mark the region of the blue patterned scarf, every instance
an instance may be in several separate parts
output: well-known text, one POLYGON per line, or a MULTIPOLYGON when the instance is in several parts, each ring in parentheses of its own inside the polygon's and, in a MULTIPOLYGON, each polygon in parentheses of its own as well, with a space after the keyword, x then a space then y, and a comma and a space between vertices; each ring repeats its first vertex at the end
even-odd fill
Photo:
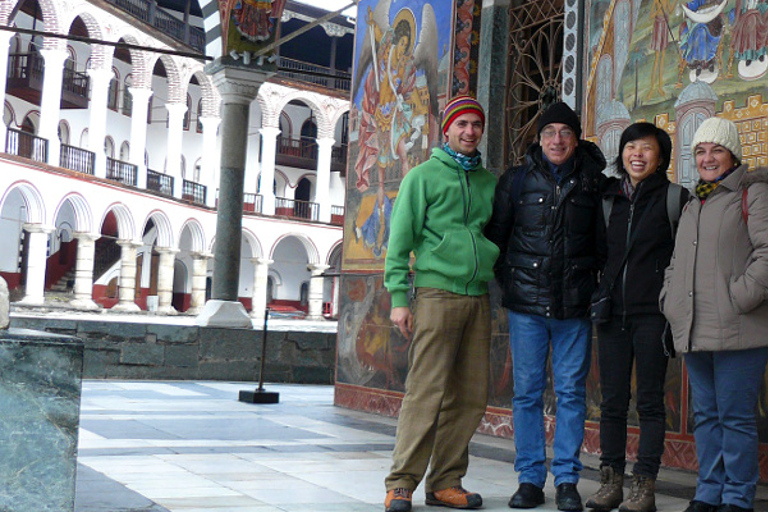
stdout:
POLYGON ((457 162, 461 168, 467 171, 474 169, 481 164, 481 153, 476 150, 474 156, 468 156, 457 152, 450 148, 447 142, 443 146, 443 150, 457 162))

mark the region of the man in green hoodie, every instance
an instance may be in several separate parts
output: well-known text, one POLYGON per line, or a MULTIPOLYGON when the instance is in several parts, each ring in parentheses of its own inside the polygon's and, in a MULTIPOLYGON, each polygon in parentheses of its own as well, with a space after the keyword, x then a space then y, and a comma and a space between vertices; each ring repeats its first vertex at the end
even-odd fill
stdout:
POLYGON ((408 375, 398 425, 391 472, 385 480, 387 491, 385 506, 387 512, 406 512, 411 510, 412 493, 424 477, 431 461, 431 468, 425 482, 426 504, 468 509, 482 507, 481 495, 463 490, 461 483, 468 466, 468 444, 485 412, 487 402, 491 324, 491 312, 487 283, 493 276, 493 267, 500 250, 482 234, 491 216, 496 177, 483 167, 477 147, 483 135, 485 116, 482 106, 470 96, 459 96, 448 102, 443 113, 442 129, 445 139, 444 147, 433 149, 430 159, 410 171, 402 181, 391 216, 389 245, 385 266, 385 284, 391 295, 391 319, 405 338, 410 340, 408 375), (411 252, 415 257, 413 265, 415 295, 411 307, 408 299, 411 252))

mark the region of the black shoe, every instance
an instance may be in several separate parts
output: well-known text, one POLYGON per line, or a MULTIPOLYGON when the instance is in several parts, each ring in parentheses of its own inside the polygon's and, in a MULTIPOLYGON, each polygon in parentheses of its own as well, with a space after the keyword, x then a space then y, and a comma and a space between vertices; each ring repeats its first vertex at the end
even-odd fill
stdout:
POLYGON ((722 504, 715 510, 718 512, 753 512, 754 509, 749 509, 741 507, 731 504, 722 504))
POLYGON ((545 502, 544 494, 542 489, 531 483, 521 483, 516 491, 509 500, 508 506, 511 508, 528 509, 537 507, 545 502))
POLYGON ((558 510, 565 511, 579 512, 583 510, 582 502, 575 483, 563 483, 556 486, 556 502, 558 510))
POLYGON ((692 500, 687 507, 684 512, 717 512, 719 508, 718 506, 712 505, 702 501, 692 500))

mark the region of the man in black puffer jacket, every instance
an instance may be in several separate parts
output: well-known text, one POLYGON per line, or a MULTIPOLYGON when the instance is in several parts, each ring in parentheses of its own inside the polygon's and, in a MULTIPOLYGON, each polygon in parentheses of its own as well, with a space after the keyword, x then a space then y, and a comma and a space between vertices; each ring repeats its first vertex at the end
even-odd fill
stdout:
POLYGON ((546 366, 551 342, 554 387, 557 398, 556 427, 551 471, 554 477, 558 510, 579 511, 583 508, 576 486, 582 466, 578 456, 583 439, 586 408, 585 384, 590 362, 591 330, 588 312, 597 277, 596 232, 600 216, 600 193, 606 161, 598 146, 580 139, 581 129, 578 117, 567 104, 560 102, 549 107, 541 116, 538 125, 539 142, 529 147, 526 164, 509 169, 501 178, 495 195, 493 216, 486 229, 486 236, 500 247, 501 253, 495 269, 503 294, 503 305, 509 309, 509 327, 514 379, 513 419, 517 454, 515 464, 520 486, 509 502, 511 508, 532 508, 544 503, 543 489, 546 479, 543 395, 546 385, 546 366))

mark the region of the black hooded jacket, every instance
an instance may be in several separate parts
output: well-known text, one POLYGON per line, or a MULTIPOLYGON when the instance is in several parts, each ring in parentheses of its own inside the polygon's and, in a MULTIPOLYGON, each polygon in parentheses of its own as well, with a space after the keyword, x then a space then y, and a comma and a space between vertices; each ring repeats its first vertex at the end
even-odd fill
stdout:
MULTIPOLYGON (((601 276, 617 276, 611 295, 611 311, 614 316, 638 314, 660 314, 658 300, 663 284, 665 269, 669 264, 674 248, 674 236, 667 208, 667 189, 671 185, 664 172, 655 172, 639 183, 631 201, 621 190, 620 180, 612 177, 606 181, 603 196, 613 196, 613 204, 610 210, 610 220, 606 233, 605 220, 601 221, 601 228, 598 233, 598 249, 601 260, 606 262, 601 276), (635 237, 628 255, 626 265, 619 269, 628 242, 631 237, 635 237)), ((689 198, 688 191, 684 189, 679 203, 682 210, 689 198)), ((601 284, 607 287, 607 279, 601 277, 601 284)), ((601 206, 600 218, 604 218, 601 206)))
POLYGON ((580 140, 576 149, 573 169, 557 183, 544 158, 539 144, 535 143, 528 148, 526 164, 511 168, 503 174, 497 186, 492 217, 486 228, 486 236, 500 247, 501 253, 495 268, 495 275, 503 291, 502 305, 516 312, 560 319, 586 317, 597 278, 596 230, 600 221, 600 193, 606 161, 598 147, 591 142, 580 140), (522 180, 516 190, 515 173, 524 173, 522 180))

